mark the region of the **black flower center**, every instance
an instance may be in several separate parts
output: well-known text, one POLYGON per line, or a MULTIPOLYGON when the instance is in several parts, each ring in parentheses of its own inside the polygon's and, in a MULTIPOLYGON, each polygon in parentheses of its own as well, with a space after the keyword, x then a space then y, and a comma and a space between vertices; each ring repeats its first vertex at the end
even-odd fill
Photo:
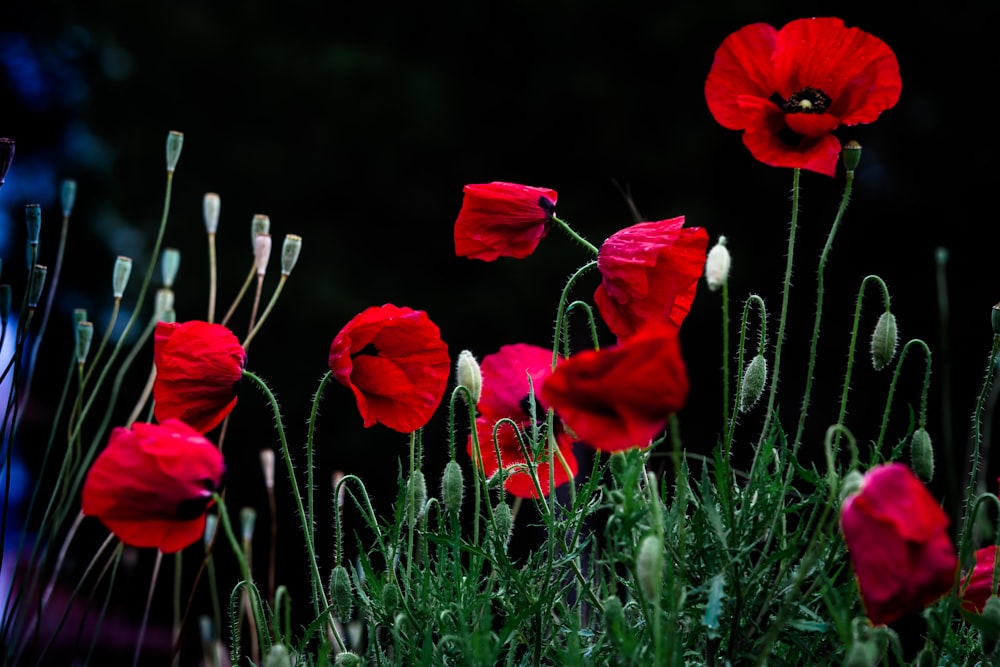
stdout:
POLYGON ((352 359, 356 358, 356 357, 361 355, 372 356, 379 356, 380 352, 376 346, 372 343, 369 343, 359 351, 350 355, 352 359))
POLYGON ((832 101, 830 97, 822 90, 810 87, 806 87, 794 93, 784 102, 783 107, 786 113, 824 113, 829 107, 832 101))
POLYGON ((550 218, 554 215, 555 211, 555 203, 548 198, 544 196, 540 196, 538 203, 539 207, 543 209, 550 218))

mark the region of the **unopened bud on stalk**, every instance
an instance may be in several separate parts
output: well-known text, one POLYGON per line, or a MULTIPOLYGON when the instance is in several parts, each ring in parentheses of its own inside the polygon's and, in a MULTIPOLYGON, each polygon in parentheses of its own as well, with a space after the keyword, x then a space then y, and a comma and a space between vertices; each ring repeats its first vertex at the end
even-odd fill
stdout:
POLYGON ((0 187, 4 185, 5 178, 11 165, 15 151, 15 142, 12 138, 0 137, 0 187))
POLYGON ((93 324, 88 321, 80 321, 75 324, 75 343, 77 362, 82 365, 86 362, 93 339, 93 324))
POLYGON ((37 246, 39 241, 41 224, 41 209, 39 204, 28 204, 25 208, 25 212, 27 232, 27 241, 30 246, 37 246))
POLYGON ((991 321, 992 327, 994 334, 1000 335, 1000 303, 993 306, 991 314, 991 321))
POLYGON ((278 643, 272 645, 270 649, 265 656, 262 667, 292 667, 292 662, 289 650, 285 645, 278 643))
MULTIPOLYGON (((473 404, 478 404, 481 395, 482 387, 482 375, 480 367, 474 355, 468 350, 464 350, 459 353, 456 365, 456 376, 458 385, 464 387, 468 392, 473 404)), ((467 400, 467 396, 465 392, 461 392, 460 395, 463 400, 467 400)))
POLYGON ((740 412, 746 412, 755 405, 763 393, 767 378, 767 363, 764 355, 758 354, 748 364, 744 373, 740 394, 740 412))
POLYGON ((33 268, 30 280, 30 284, 28 292, 27 304, 29 308, 36 308, 41 297, 44 286, 47 273, 47 267, 45 266, 36 264, 33 268))
POLYGON ((75 204, 77 189, 77 184, 75 180, 71 179, 66 179, 62 181, 60 193, 60 203, 64 217, 70 217, 75 204))
POLYGON ((341 621, 345 623, 349 621, 352 613, 353 597, 353 591, 350 576, 346 568, 342 565, 338 565, 331 573, 330 587, 331 599, 335 615, 341 621))
POLYGON ((334 667, 358 667, 362 664, 360 656, 352 652, 339 652, 334 659, 334 667))
POLYGON ((603 602, 605 624, 607 628, 614 631, 625 626, 625 621, 624 610, 621 601, 617 595, 611 595, 603 602))
POLYGON ((203 215, 205 227, 208 234, 215 234, 217 230, 220 213, 221 203, 220 197, 217 193, 209 192, 204 195, 203 200, 203 215))
POLYGON ((175 295, 172 289, 164 287, 157 290, 155 297, 155 313, 161 318, 163 313, 174 310, 175 300, 175 295))
POLYGON ((725 236, 720 236, 717 243, 709 252, 706 259, 705 274, 707 285, 710 291, 716 291, 722 287, 728 280, 731 264, 731 256, 727 247, 727 240, 725 236))
POLYGON ((269 491, 273 491, 275 484, 275 453, 273 449, 265 448, 260 451, 259 456, 265 484, 265 488, 269 491))
POLYGON ((419 469, 413 471, 407 485, 406 489, 407 515, 409 524, 412 528, 416 521, 423 513, 427 497, 426 481, 423 472, 419 469))
POLYGON ((0 284, 0 320, 4 325, 6 324, 11 311, 12 303, 12 287, 8 284, 0 284))
POLYGON ((847 172, 853 172, 858 165, 861 157, 862 147, 860 143, 854 140, 846 142, 843 148, 842 155, 843 163, 847 172))
POLYGON ((331 476, 331 485, 333 490, 336 495, 337 509, 342 509, 345 503, 345 495, 346 493, 345 486, 340 483, 344 477, 344 473, 336 469, 331 476))
POLYGON ((161 252, 161 274, 162 282, 165 287, 172 288, 179 270, 181 255, 179 249, 167 247, 161 252))
POLYGON ((255 264, 258 277, 265 275, 270 256, 272 245, 270 234, 265 234, 257 234, 255 242, 255 264))
POLYGON ((898 341, 896 318, 890 311, 884 311, 877 322, 871 338, 871 347, 872 363, 875 370, 881 370, 891 362, 895 355, 898 341))
POLYGON ((453 459, 448 461, 444 469, 442 477, 441 495, 443 503, 446 509, 457 516, 460 512, 462 504, 464 492, 464 482, 462 469, 460 464, 453 459))
POLYGON ((257 214, 253 216, 251 224, 251 243, 256 255, 256 239, 258 234, 268 234, 270 231, 270 221, 267 215, 257 214))
POLYGON ((981 645, 984 655, 988 657, 992 655, 996 650, 1000 641, 1000 635, 997 634, 996 628, 1000 627, 1000 599, 994 593, 986 601, 982 613, 982 618, 984 622, 980 627, 981 638, 981 645))
POLYGON ((252 540, 254 532, 257 513, 253 507, 243 507, 240 512, 241 532, 241 537, 244 542, 249 542, 252 540))
POLYGON ((493 514, 494 521, 488 526, 493 537, 500 546, 501 551, 506 552, 512 532, 513 522, 511 508, 507 503, 501 501, 494 507, 493 514))
POLYGON ((113 272, 113 295, 115 299, 121 299, 127 286, 132 269, 132 259, 124 256, 118 256, 116 259, 113 272))
POLYGON ((160 315, 159 321, 166 323, 172 323, 176 322, 176 312, 173 308, 169 308, 171 309, 164 310, 160 315))
POLYGON ((291 273, 297 262, 299 257, 302 245, 302 237, 294 234, 287 234, 283 242, 281 254, 281 271, 282 275, 287 276, 291 273))
POLYGON ((850 497, 860 492, 863 485, 864 476, 857 470, 852 470, 845 475, 840 484, 839 499, 842 504, 850 497))
POLYGON ((383 586, 381 598, 386 615, 391 616, 395 613, 399 606, 401 596, 399 588, 395 581, 389 581, 383 586))
POLYGON ((169 131, 166 142, 166 168, 168 173, 174 172, 181 153, 184 137, 183 133, 176 131, 169 131))
POLYGON ((663 547, 662 540, 653 533, 643 538, 640 544, 636 560, 636 568, 637 582, 643 594, 647 601, 657 600, 662 585, 663 555, 663 547))
POLYGON ((848 650, 843 663, 844 667, 875 667, 880 661, 880 650, 876 642, 872 639, 855 639, 848 650))
POLYGON ((218 516, 215 514, 206 514, 206 522, 203 537, 203 543, 206 549, 210 546, 216 532, 218 525, 218 516))
POLYGON ((87 321, 87 310, 83 308, 76 308, 73 312, 73 318, 74 324, 78 323, 82 321, 87 321))
POLYGON ((935 464, 933 448, 930 436, 924 428, 919 428, 913 434, 911 441, 911 458, 912 468, 917 477, 926 483, 930 482, 933 478, 935 464))

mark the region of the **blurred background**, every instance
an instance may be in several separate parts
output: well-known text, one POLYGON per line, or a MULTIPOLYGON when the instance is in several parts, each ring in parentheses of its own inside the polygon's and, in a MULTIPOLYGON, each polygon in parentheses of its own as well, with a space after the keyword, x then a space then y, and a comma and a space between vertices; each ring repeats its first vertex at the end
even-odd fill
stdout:
MULTIPOLYGON (((302 256, 268 322, 251 347, 248 368, 266 379, 278 396, 299 470, 310 406, 334 336, 356 312, 386 302, 428 311, 454 357, 464 348, 482 357, 514 341, 550 346, 555 308, 564 280, 589 257, 556 229, 530 258, 486 263, 454 257, 452 230, 465 184, 501 180, 557 189, 559 215, 595 244, 633 222, 627 195, 647 220, 686 215, 687 223, 727 237, 734 262, 729 285, 734 317, 749 293, 762 294, 771 309, 773 344, 785 265, 791 171, 757 164, 738 135, 717 125, 704 104, 703 83, 721 39, 748 23, 833 15, 886 41, 898 57, 904 86, 900 103, 871 125, 839 129, 838 138, 865 146, 850 207, 833 246, 807 445, 819 454, 826 425, 836 418, 857 291, 863 277, 876 272, 888 283, 902 339, 921 338, 935 351, 927 428, 937 446, 939 474, 933 490, 954 510, 973 408, 991 347, 990 308, 1000 299, 993 255, 1000 233, 993 222, 992 87, 996 70, 985 1, 888 11, 869 3, 772 1, 693 3, 599 2, 421 3, 402 5, 247 0, 241 3, 6 0, 0 8, 0 135, 16 139, 16 156, 0 195, 2 277, 19 295, 24 283, 24 205, 42 204, 42 263, 52 262, 60 230, 59 183, 66 177, 79 182, 67 256, 20 438, 17 482, 29 490, 35 482, 36 438, 46 438, 72 344, 72 310, 86 307, 99 333, 111 313, 111 270, 117 254, 133 257, 135 268, 122 319, 130 315, 163 209, 165 137, 170 129, 185 133, 165 242, 183 253, 175 288, 178 320, 206 318, 208 257, 201 211, 204 192, 219 192, 222 204, 218 238, 220 315, 238 291, 252 260, 250 222, 253 214, 268 214, 276 249, 288 232, 303 236, 302 256), (949 260, 935 266, 940 248, 949 260)), ((328 477, 337 469, 365 478, 380 510, 390 512, 407 437, 379 426, 365 430, 348 390, 334 383, 326 390, 316 437, 320 554, 332 552, 328 477)), ((814 314, 816 264, 839 201, 844 180, 805 172, 779 414, 794 429, 814 314)), ((703 285, 681 333, 692 386, 688 408, 680 415, 681 435, 689 452, 709 453, 721 429, 721 298, 703 285)), ((265 527, 268 514, 257 452, 278 445, 269 409, 261 394, 245 383, 226 436, 230 507, 255 506, 265 527)), ((848 424, 863 445, 877 437, 891 371, 876 374, 866 362, 868 337, 881 308, 874 289, 865 302, 859 346, 848 424)), ((279 577, 302 609, 312 609, 300 577, 306 563, 284 468, 278 465, 279 577)), ((915 352, 905 365, 887 438, 894 443, 909 430, 908 411, 918 408, 924 361, 915 352)), ((443 408, 424 431, 425 471, 433 489, 448 452, 443 408)), ((142 609, 151 556, 139 553, 123 608, 142 609)), ((763 413, 761 404, 743 419, 734 450, 749 451, 763 413)), ((169 622, 169 585, 162 579, 153 623, 169 622)), ((141 389, 152 361, 150 349, 127 380, 141 389)), ((80 540, 103 540, 103 527, 89 521, 80 540)), ((249 303, 232 320, 237 336, 244 337, 249 303)), ((597 281, 592 274, 574 295, 589 300, 597 281)), ((265 300, 277 283, 277 260, 265 284, 265 300)), ((464 431, 459 434, 459 460, 465 465, 464 431)))

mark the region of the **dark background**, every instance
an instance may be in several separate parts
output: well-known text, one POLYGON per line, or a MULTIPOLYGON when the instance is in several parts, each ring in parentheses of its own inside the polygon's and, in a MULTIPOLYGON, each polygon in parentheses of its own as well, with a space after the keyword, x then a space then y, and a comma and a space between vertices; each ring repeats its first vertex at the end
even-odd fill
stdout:
MULTIPOLYGON (((17 140, 17 155, 0 197, 0 241, 4 281, 23 289, 23 205, 41 203, 44 221, 41 264, 53 261, 59 225, 58 182, 69 176, 80 183, 68 253, 22 439, 45 432, 69 353, 71 310, 84 306, 100 333, 111 308, 111 271, 116 254, 134 257, 133 298, 147 263, 164 196, 163 147, 168 130, 185 132, 165 244, 182 249, 176 308, 179 320, 205 318, 208 270, 200 203, 206 191, 221 193, 219 317, 237 291, 251 263, 249 222, 259 212, 270 216, 276 252, 286 232, 303 236, 303 253, 269 322, 251 346, 248 368, 267 379, 279 398, 299 470, 311 398, 324 371, 331 338, 359 310, 388 302, 428 311, 454 356, 467 347, 480 358, 511 342, 551 345, 554 309, 565 278, 589 257, 555 230, 528 259, 484 263, 455 257, 451 231, 466 183, 504 180, 557 189, 559 214, 595 244, 633 222, 623 190, 648 220, 685 215, 688 223, 728 237, 733 258, 731 305, 736 317, 747 294, 760 293, 769 304, 774 342, 786 253, 791 171, 761 165, 743 148, 739 134, 716 125, 704 102, 703 84, 721 39, 746 24, 833 14, 887 42, 899 59, 903 85, 901 101, 872 125, 839 129, 838 138, 864 144, 853 197, 830 258, 821 348, 805 449, 820 453, 824 428, 836 418, 856 293, 864 275, 879 273, 889 285, 902 339, 923 338, 935 352, 928 429, 937 446, 938 470, 962 468, 969 421, 990 348, 989 308, 999 299, 995 276, 993 99, 997 69, 986 2, 890 11, 872 3, 715 2, 711 3, 580 2, 424 3, 395 6, 379 3, 34 2, 6 0, 0 10, 0 134, 17 140), (939 246, 948 249, 949 319, 941 322, 933 260, 939 246)), ((349 391, 334 383, 326 392, 316 440, 321 555, 332 550, 326 481, 335 468, 368 480, 377 505, 387 512, 407 437, 380 427, 364 429, 349 391)), ((783 420, 792 431, 804 377, 815 298, 815 264, 836 210, 844 179, 804 172, 781 405, 783 420)), ((720 297, 702 286, 681 334, 692 384, 689 406, 680 416, 684 445, 692 452, 709 453, 721 427, 720 297)), ((255 505, 266 527, 266 502, 257 463, 258 449, 277 445, 270 413, 260 393, 244 384, 226 439, 230 506, 255 505)), ((868 336, 880 309, 874 289, 865 304, 848 425, 863 444, 876 437, 890 377, 866 364, 868 336)), ((288 582, 301 608, 311 608, 298 581, 305 564, 283 466, 279 463, 280 581, 288 582)), ((906 408, 918 404, 924 362, 915 353, 904 373, 888 438, 893 442, 907 433, 906 408)), ((425 430, 426 470, 432 490, 447 454, 443 409, 425 430)), ((747 456, 763 412, 759 405, 737 433, 736 457, 747 456)), ((956 475, 939 474, 933 489, 954 510, 956 475)), ((149 567, 138 565, 134 609, 140 609, 149 567)), ((574 294, 589 299, 597 282, 593 275, 574 294)), ((151 353, 133 374, 137 389, 144 380, 151 353)), ((264 298, 278 281, 275 255, 264 298)), ((248 306, 233 321, 242 338, 248 306)))

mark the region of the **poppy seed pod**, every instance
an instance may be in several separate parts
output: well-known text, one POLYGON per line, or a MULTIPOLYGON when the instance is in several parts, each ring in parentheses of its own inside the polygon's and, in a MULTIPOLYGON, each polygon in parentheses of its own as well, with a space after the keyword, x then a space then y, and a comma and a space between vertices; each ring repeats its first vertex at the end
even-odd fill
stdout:
POLYGON ((281 271, 282 275, 286 276, 290 275, 298 260, 301 251, 302 243, 302 237, 294 234, 287 234, 283 242, 281 254, 281 271))
POLYGON ((173 248, 165 248, 161 254, 161 263, 160 261, 162 284, 168 288, 172 288, 179 270, 179 266, 181 257, 179 249, 173 248))
POLYGON ((29 287, 27 301, 28 308, 36 308, 41 297, 47 274, 47 266, 36 264, 32 270, 29 287))
POLYGON ((482 375, 480 367, 472 352, 468 350, 464 350, 459 353, 456 365, 456 370, 457 384, 467 390, 467 393, 462 391, 460 395, 464 401, 471 398, 471 402, 475 404, 479 402, 482 390, 482 375))
POLYGON ((260 451, 259 456, 265 484, 265 488, 269 491, 274 490, 275 480, 275 453, 273 449, 265 448, 260 451))
POLYGON ((872 364, 875 370, 882 370, 891 362, 895 355, 898 342, 898 336, 895 316, 890 311, 886 311, 881 314, 873 332, 870 345, 872 358, 872 364))
POLYGON ((130 257, 118 256, 116 259, 113 271, 113 297, 116 299, 121 299, 123 295, 131 274, 132 268, 132 261, 130 257))
POLYGON ((991 312, 991 323, 994 334, 1000 335, 1000 302, 999 304, 994 305, 991 312))
POLYGON ((349 573, 343 565, 339 565, 333 569, 331 575, 330 586, 331 600, 334 612, 340 621, 345 623, 349 621, 351 617, 353 602, 353 589, 349 573))
POLYGON ((725 236, 720 236, 716 245, 712 247, 707 256, 705 268, 705 276, 707 285, 710 291, 717 291, 727 282, 731 266, 731 256, 727 247, 727 240, 725 236))
POLYGON ((62 181, 60 193, 60 200, 63 216, 68 218, 71 214, 75 204, 77 189, 77 181, 70 179, 66 179, 62 181))
POLYGON ((847 172, 853 172, 859 164, 862 151, 862 147, 860 143, 852 139, 844 145, 842 155, 843 163, 847 172))
POLYGON ((175 300, 175 295, 172 289, 168 288, 161 288, 157 290, 155 297, 155 311, 158 315, 159 319, 163 321, 162 313, 174 310, 175 300))
POLYGON ((646 600, 651 602, 658 599, 663 577, 663 544, 661 539, 653 533, 644 537, 640 544, 636 558, 636 576, 639 587, 646 600))
POLYGON ((166 142, 166 168, 168 173, 174 172, 182 150, 184 137, 183 133, 176 131, 169 131, 166 142))
POLYGON ((264 276, 268 265, 272 247, 272 240, 270 234, 262 233, 256 235, 255 244, 255 263, 256 271, 258 276, 264 276))
POLYGON ((924 482, 930 482, 933 478, 935 466, 933 447, 930 436, 924 428, 919 428, 913 434, 910 445, 911 447, 911 462, 914 473, 924 482))
POLYGON ((267 215, 255 214, 252 219, 251 224, 251 242, 254 253, 256 257, 256 252, 257 234, 268 234, 270 231, 270 220, 267 215))
POLYGON ((248 506, 242 508, 240 514, 241 538, 245 544, 252 541, 255 529, 257 514, 254 508, 248 506))
POLYGON ((28 204, 25 208, 25 215, 27 231, 27 242, 32 246, 37 246, 39 241, 41 224, 41 209, 39 204, 28 204))
POLYGON ((740 392, 740 412, 745 412, 754 406, 763 394, 768 372, 766 358, 758 353, 749 363, 745 369, 740 392))
POLYGON ((219 194, 212 192, 207 192, 203 198, 203 218, 207 234, 215 234, 217 231, 221 207, 221 200, 219 194))
POLYGON ((441 495, 443 503, 446 509, 457 516, 460 512, 462 504, 464 492, 464 477, 462 469, 459 463, 453 459, 446 464, 442 477, 442 486, 441 495))
POLYGON ((75 324, 75 346, 78 365, 86 362, 93 339, 93 323, 86 321, 80 321, 75 324))
POLYGON ((218 516, 215 514, 206 514, 206 520, 203 535, 203 543, 206 549, 209 548, 215 536, 218 525, 218 516))

